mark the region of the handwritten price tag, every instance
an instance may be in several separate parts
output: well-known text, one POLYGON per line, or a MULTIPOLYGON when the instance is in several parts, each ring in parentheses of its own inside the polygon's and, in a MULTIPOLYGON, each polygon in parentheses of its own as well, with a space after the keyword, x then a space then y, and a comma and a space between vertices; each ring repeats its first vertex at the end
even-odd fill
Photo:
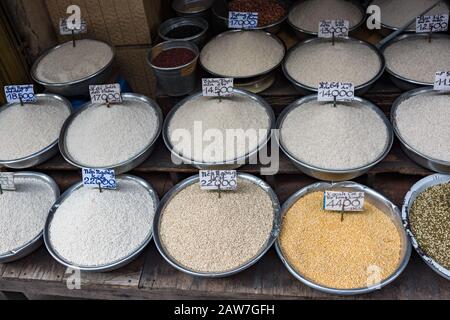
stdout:
POLYGON ((233 191, 237 189, 237 172, 232 170, 226 171, 221 171, 219 170, 215 171, 211 171, 205 170, 200 172, 200 184, 202 190, 212 190, 233 191))
POLYGON ((319 29, 318 36, 321 38, 332 38, 334 33, 335 38, 342 37, 348 37, 350 28, 350 24, 348 20, 345 20, 342 19, 338 20, 326 20, 320 21, 319 25, 319 29))
POLYGON ((434 86, 434 90, 443 90, 450 91, 450 71, 439 71, 441 72, 437 72, 436 75, 434 86))
POLYGON ((2 173, 0 173, 0 185, 2 190, 5 191, 15 191, 16 189, 14 181, 14 173, 6 172, 2 173))
POLYGON ((336 100, 337 101, 353 101, 355 97, 355 89, 353 83, 333 82, 320 82, 318 89, 318 101, 324 102, 328 102, 336 100))
POLYGON ((232 29, 253 29, 258 27, 258 22, 259 14, 256 12, 235 12, 231 11, 230 13, 229 11, 229 28, 232 29))
POLYGON ((6 99, 8 103, 17 103, 21 102, 26 103, 35 103, 36 101, 36 97, 34 91, 34 86, 32 85, 14 85, 12 86, 5 86, 4 90, 5 92, 6 99))
POLYGON ((111 103, 122 103, 121 88, 119 84, 109 84, 105 85, 93 85, 89 86, 90 94, 92 103, 100 104, 111 103))
POLYGON ((83 181, 83 185, 88 188, 99 188, 109 190, 117 190, 117 183, 114 170, 100 169, 91 169, 85 168, 82 169, 83 181))
POLYGON ((72 33, 77 34, 87 33, 87 24, 85 20, 81 19, 81 23, 80 21, 78 25, 76 24, 78 23, 68 22, 68 19, 62 18, 60 20, 59 30, 60 28, 60 34, 64 36, 67 35, 72 35, 72 33))
POLYGON ((364 211, 365 197, 365 192, 341 192, 325 191, 324 196, 324 210, 328 211, 349 212, 360 212, 364 211))
POLYGON ((448 30, 449 19, 449 15, 439 14, 438 15, 422 16, 417 17, 416 20, 416 33, 439 32, 444 32, 448 30))
POLYGON ((203 96, 208 97, 225 97, 233 95, 234 85, 234 78, 202 78, 202 84, 203 96))

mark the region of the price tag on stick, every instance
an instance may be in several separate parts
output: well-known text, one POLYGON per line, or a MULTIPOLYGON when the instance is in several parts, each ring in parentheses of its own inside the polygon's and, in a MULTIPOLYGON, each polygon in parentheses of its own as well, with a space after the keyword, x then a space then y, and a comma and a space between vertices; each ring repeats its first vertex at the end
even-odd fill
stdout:
POLYGON ((364 211, 365 197, 365 192, 345 192, 325 191, 324 196, 324 210, 328 211, 343 212, 360 212, 364 211))
POLYGON ((0 173, 0 192, 2 195, 3 191, 15 191, 16 189, 14 181, 14 173, 8 172, 3 172, 5 173, 0 173))
POLYGON ((200 172, 200 184, 202 190, 207 190, 214 191, 212 190, 227 191, 233 191, 237 189, 237 172, 233 170, 227 170, 223 171, 219 170, 216 171, 204 170, 200 172))
POLYGON ((202 81, 202 86, 203 96, 208 97, 225 97, 233 95, 234 83, 234 78, 203 78, 202 81))
POLYGON ((318 36, 321 38, 331 38, 334 36, 335 38, 344 37, 348 37, 349 34, 350 24, 348 20, 339 19, 341 20, 324 20, 320 21, 319 25, 319 29, 318 36))
POLYGON ((441 90, 450 91, 450 71, 439 71, 441 72, 437 72, 436 75, 434 86, 434 90, 438 90, 439 91, 441 90))
POLYGON ((355 89, 353 83, 335 82, 320 82, 318 89, 318 101, 324 102, 343 101, 353 101, 355 97, 355 89))
POLYGON ((93 85, 89 86, 90 94, 92 103, 99 104, 122 103, 121 89, 119 84, 108 84, 106 85, 93 85))
POLYGON ((34 91, 34 86, 30 84, 31 85, 18 85, 6 86, 4 87, 5 95, 6 99, 8 103, 18 103, 20 102, 21 104, 26 103, 36 103, 36 97, 34 91))
POLYGON ((441 32, 444 32, 448 30, 449 19, 449 15, 441 14, 437 14, 439 15, 420 16, 416 18, 416 33, 441 32))
POLYGON ((82 171, 83 181, 83 185, 88 188, 99 188, 101 193, 103 190, 117 190, 117 183, 114 170, 104 169, 95 169, 83 168, 82 171))
POLYGON ((67 35, 80 34, 87 33, 87 24, 85 20, 81 19, 81 23, 80 21, 79 26, 77 29, 77 25, 73 23, 68 23, 68 19, 64 18, 61 18, 60 21, 59 27, 60 31, 60 35, 66 36, 67 35))
POLYGON ((258 27, 258 22, 259 14, 256 12, 236 12, 233 11, 229 12, 229 28, 232 29, 253 29, 258 27))

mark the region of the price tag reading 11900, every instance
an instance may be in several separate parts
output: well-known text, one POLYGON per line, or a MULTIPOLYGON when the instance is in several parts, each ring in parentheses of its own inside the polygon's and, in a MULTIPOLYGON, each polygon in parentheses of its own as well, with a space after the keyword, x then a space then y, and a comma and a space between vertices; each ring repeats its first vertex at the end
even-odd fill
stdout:
POLYGON ((353 101, 355 97, 355 89, 353 83, 335 82, 320 82, 318 89, 318 101, 324 102, 337 101, 353 101))
POLYGON ((119 84, 109 84, 105 85, 93 85, 89 86, 90 94, 92 103, 100 104, 111 103, 122 103, 121 89, 119 84))
POLYGON ((205 170, 200 172, 200 184, 202 190, 212 190, 233 191, 237 189, 237 172, 233 170, 205 170))

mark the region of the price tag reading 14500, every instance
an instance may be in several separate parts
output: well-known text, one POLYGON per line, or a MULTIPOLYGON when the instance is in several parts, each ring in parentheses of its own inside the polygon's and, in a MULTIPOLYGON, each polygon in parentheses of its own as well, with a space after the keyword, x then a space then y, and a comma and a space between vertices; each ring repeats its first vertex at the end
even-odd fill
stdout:
POLYGON ((202 81, 202 86, 203 96, 208 97, 225 97, 233 95, 234 83, 234 78, 204 78, 202 81))
POLYGON ((318 101, 326 102, 335 101, 353 101, 355 97, 355 91, 353 83, 335 82, 320 82, 318 89, 318 101))

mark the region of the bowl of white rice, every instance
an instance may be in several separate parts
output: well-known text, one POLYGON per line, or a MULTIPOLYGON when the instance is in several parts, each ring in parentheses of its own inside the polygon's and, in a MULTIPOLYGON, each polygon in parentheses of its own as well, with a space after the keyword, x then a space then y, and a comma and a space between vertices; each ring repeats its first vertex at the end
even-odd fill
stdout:
POLYGON ((391 150, 394 139, 394 135, 389 121, 380 109, 375 105, 368 101, 358 97, 352 102, 338 102, 335 108, 333 103, 317 102, 317 95, 310 95, 296 101, 286 108, 280 116, 278 122, 278 129, 280 130, 279 143, 281 149, 294 164, 304 173, 319 180, 336 182, 354 179, 366 173, 385 158, 391 150))
POLYGON ((38 165, 50 159, 58 153, 58 141, 61 129, 65 121, 72 113, 71 103, 64 98, 53 94, 36 94, 36 103, 30 104, 10 103, 0 108, 0 153, 0 166, 16 169, 27 169, 38 165))
POLYGON ((385 45, 382 49, 386 62, 386 70, 394 84, 403 90, 411 90, 421 86, 431 86, 434 84, 436 72, 450 70, 450 35, 440 34, 433 34, 430 41, 429 34, 408 34, 397 37, 385 45))
POLYGON ((8 191, 4 190, 0 197, 0 263, 8 263, 19 260, 30 254, 41 246, 43 231, 49 211, 59 196, 60 192, 58 187, 54 180, 44 174, 31 172, 19 172, 14 174, 15 191, 8 191))
POLYGON ((433 171, 446 174, 450 174, 450 95, 444 91, 436 91, 431 88, 419 88, 404 94, 397 99, 393 105, 391 112, 391 119, 396 135, 400 141, 405 152, 411 159, 420 165, 433 171))
POLYGON ((244 90, 234 89, 233 96, 220 98, 212 97, 204 97, 201 92, 188 97, 176 105, 168 115, 164 125, 163 136, 166 146, 171 152, 173 161, 182 164, 188 164, 200 169, 236 169, 248 163, 250 159, 255 160, 259 152, 265 149, 271 136, 271 130, 275 128, 275 116, 272 109, 268 103, 258 96, 244 90))
POLYGON ((290 49, 283 64, 283 70, 285 75, 302 94, 310 94, 318 91, 319 83, 324 81, 333 82, 349 82, 354 84, 356 95, 361 95, 368 91, 371 87, 382 75, 385 69, 385 61, 383 56, 376 47, 369 43, 351 38, 339 38, 335 40, 333 45, 332 39, 318 38, 313 38, 302 42, 290 49))
POLYGON ((79 168, 106 169, 114 169, 116 174, 121 174, 132 170, 144 162, 154 150, 155 144, 162 131, 163 117, 161 110, 155 101, 139 94, 123 93, 122 98, 123 102, 112 105, 87 103, 71 116, 65 123, 61 131, 59 146, 62 155, 69 163, 79 168))
POLYGON ((77 270, 95 272, 106 272, 118 269, 128 264, 138 257, 154 237, 152 230, 154 216, 159 203, 159 199, 157 194, 149 183, 140 178, 128 175, 117 176, 117 190, 101 190, 84 187, 82 182, 76 184, 66 191, 56 202, 50 211, 44 230, 44 239, 46 247, 55 260, 67 267, 77 270))
POLYGON ((33 80, 45 87, 47 91, 65 96, 89 96, 89 85, 98 85, 106 82, 111 75, 115 53, 114 48, 103 42, 95 40, 85 39, 83 40, 77 40, 74 47, 72 41, 59 45, 43 53, 35 62, 31 70, 31 75, 33 80))

